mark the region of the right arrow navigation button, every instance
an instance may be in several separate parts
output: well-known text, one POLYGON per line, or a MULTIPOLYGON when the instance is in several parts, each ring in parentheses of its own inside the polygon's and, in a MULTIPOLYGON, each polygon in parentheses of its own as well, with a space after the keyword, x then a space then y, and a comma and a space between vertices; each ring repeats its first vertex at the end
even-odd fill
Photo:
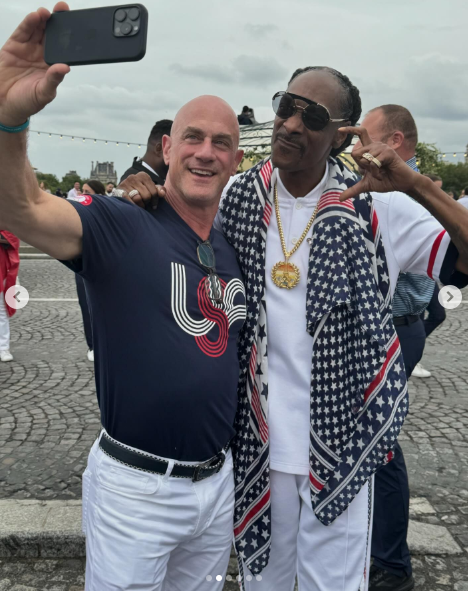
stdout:
POLYGON ((455 309, 461 304, 462 300, 462 293, 456 286, 449 285, 440 289, 438 297, 440 304, 446 309, 455 309))

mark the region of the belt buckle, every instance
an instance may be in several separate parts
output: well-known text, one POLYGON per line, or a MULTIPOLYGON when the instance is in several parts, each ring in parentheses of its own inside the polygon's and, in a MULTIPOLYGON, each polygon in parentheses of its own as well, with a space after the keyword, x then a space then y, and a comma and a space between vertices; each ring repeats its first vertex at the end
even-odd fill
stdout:
POLYGON ((196 467, 193 475, 192 482, 198 482, 205 479, 213 474, 213 472, 203 475, 203 471, 207 470, 216 466, 218 467, 214 473, 218 473, 222 468, 224 464, 226 455, 222 452, 219 452, 216 456, 202 464, 196 467), (220 464, 217 466, 218 462, 220 464))

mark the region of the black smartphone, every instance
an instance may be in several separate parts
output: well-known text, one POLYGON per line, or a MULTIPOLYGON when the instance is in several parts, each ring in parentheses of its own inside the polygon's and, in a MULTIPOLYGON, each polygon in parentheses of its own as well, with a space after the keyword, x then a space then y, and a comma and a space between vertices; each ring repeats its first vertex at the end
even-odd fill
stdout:
POLYGON ((44 51, 44 59, 47 64, 64 63, 71 66, 80 65, 110 63, 142 60, 146 52, 148 20, 148 13, 145 7, 140 4, 125 5, 59 12, 54 13, 46 24, 44 51))

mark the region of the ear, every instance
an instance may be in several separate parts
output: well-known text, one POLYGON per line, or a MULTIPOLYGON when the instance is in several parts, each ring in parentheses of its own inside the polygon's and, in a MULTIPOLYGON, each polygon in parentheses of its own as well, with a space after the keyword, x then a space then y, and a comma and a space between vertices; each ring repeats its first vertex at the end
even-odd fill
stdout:
POLYGON ((158 157, 161 157, 163 152, 163 149, 162 142, 157 142, 159 143, 155 144, 153 149, 155 153, 158 157))
POLYGON ((162 138, 162 151, 165 164, 169 166, 170 158, 171 141, 171 137, 166 135, 165 134, 162 138))
POLYGON ((405 140, 405 138, 404 134, 400 131, 395 131, 387 143, 393 150, 396 150, 400 148, 403 144, 405 140))
POLYGON ((336 149, 340 147, 345 141, 347 137, 347 133, 337 130, 334 136, 332 144, 332 148, 336 149))
POLYGON ((237 173, 238 167, 244 155, 244 151, 240 149, 238 150, 237 150, 233 167, 231 170, 231 176, 233 176, 237 173))

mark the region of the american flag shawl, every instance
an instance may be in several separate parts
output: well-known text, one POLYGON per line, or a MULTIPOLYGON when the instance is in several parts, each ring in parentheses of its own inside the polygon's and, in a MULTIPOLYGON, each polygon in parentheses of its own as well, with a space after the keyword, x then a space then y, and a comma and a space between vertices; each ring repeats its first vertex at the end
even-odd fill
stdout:
MULTIPOLYGON (((339 203, 340 194, 359 180, 340 161, 330 158, 327 186, 320 200, 318 213, 314 223, 308 270, 306 305, 307 331, 314 340, 311 368, 310 491, 315 516, 327 527, 347 508, 362 487, 381 465, 389 461, 408 408, 408 392, 399 342, 392 321, 391 297, 386 259, 377 218, 370 194, 362 194, 351 202, 339 203)), ((272 162, 266 159, 239 177, 229 188, 221 206, 223 232, 236 251, 246 284, 247 318, 239 339, 240 375, 236 424, 237 433, 233 446, 236 493, 234 532, 241 576, 244 564, 256 576, 268 565, 271 533, 269 465, 267 325, 266 321, 265 274, 272 270, 265 268, 266 235, 273 210, 272 162)))

